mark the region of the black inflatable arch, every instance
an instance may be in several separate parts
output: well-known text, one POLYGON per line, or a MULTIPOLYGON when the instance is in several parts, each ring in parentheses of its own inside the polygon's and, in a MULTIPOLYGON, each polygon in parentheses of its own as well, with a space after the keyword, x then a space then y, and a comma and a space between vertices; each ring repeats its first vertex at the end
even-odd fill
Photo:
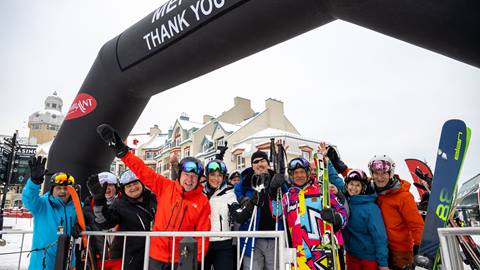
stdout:
POLYGON ((83 184, 89 174, 109 169, 113 156, 96 134, 96 127, 101 123, 108 123, 117 129, 123 138, 127 137, 151 96, 262 50, 337 19, 344 20, 385 34, 428 49, 480 68, 480 0, 388 0, 184 0, 170 0, 161 7, 105 44, 101 49, 58 133, 50 150, 48 166, 49 171, 66 171, 72 173, 83 184))

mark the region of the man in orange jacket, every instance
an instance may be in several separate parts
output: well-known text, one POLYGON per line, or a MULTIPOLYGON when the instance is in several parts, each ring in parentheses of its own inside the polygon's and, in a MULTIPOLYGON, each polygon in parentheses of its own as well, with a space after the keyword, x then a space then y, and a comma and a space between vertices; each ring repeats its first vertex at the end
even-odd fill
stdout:
POLYGON ((393 269, 402 269, 413 264, 413 256, 417 253, 423 231, 424 223, 422 218, 418 211, 413 195, 409 191, 411 185, 407 181, 400 179, 398 175, 394 174, 395 164, 391 158, 385 155, 375 155, 370 161, 368 165, 374 183, 375 189, 378 195, 377 204, 381 210, 385 225, 388 239, 389 257, 389 266, 393 269))
MULTIPOLYGON (((179 166, 178 181, 173 181, 159 174, 144 164, 142 160, 135 156, 123 142, 117 132, 110 125, 103 124, 98 127, 97 131, 102 138, 115 152, 117 157, 120 158, 141 181, 146 186, 157 195, 157 209, 154 220, 153 231, 210 231, 211 227, 210 218, 210 205, 207 197, 202 194, 203 187, 199 183, 200 178, 203 174, 203 166, 198 159, 190 157, 185 158, 179 162, 179 166)), ((181 237, 175 237, 175 244, 170 237, 153 237, 151 241, 149 269, 170 269, 173 255, 173 260, 178 264, 179 256, 178 251, 174 249, 174 254, 171 255, 173 244, 178 248, 181 237)), ((202 238, 197 238, 198 244, 197 260, 202 262, 202 238)), ((205 238, 205 247, 204 254, 206 254, 208 247, 208 238, 205 238)))

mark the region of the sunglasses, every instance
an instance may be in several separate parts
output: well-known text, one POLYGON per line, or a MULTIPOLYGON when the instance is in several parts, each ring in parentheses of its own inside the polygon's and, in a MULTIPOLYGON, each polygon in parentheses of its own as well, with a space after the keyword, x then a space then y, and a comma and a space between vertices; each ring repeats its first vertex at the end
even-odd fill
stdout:
POLYGON ((257 164, 262 161, 267 159, 261 158, 259 159, 255 159, 257 160, 252 161, 252 164, 257 164))
POLYGON ((57 173, 53 175, 51 179, 52 179, 53 184, 58 185, 62 185, 64 186, 69 185, 73 185, 75 181, 73 176, 70 175, 66 173, 57 173))

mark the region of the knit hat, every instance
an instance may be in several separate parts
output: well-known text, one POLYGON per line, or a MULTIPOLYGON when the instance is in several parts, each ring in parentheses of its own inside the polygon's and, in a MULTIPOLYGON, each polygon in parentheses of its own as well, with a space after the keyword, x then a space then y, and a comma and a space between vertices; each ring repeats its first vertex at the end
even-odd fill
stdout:
POLYGON ((268 163, 269 161, 269 159, 267 153, 264 152, 260 150, 258 150, 252 154, 251 159, 252 165, 253 163, 253 161, 258 158, 262 158, 266 160, 268 163))

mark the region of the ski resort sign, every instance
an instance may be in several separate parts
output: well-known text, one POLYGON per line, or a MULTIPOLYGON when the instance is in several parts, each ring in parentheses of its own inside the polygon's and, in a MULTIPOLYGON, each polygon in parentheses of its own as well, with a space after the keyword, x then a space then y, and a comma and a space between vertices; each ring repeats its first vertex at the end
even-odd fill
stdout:
POLYGON ((198 29, 203 25, 223 14, 245 0, 170 0, 141 21, 130 28, 120 35, 118 42, 118 55, 121 68, 124 70, 133 65, 146 59, 150 56, 164 49, 189 33, 198 29))

